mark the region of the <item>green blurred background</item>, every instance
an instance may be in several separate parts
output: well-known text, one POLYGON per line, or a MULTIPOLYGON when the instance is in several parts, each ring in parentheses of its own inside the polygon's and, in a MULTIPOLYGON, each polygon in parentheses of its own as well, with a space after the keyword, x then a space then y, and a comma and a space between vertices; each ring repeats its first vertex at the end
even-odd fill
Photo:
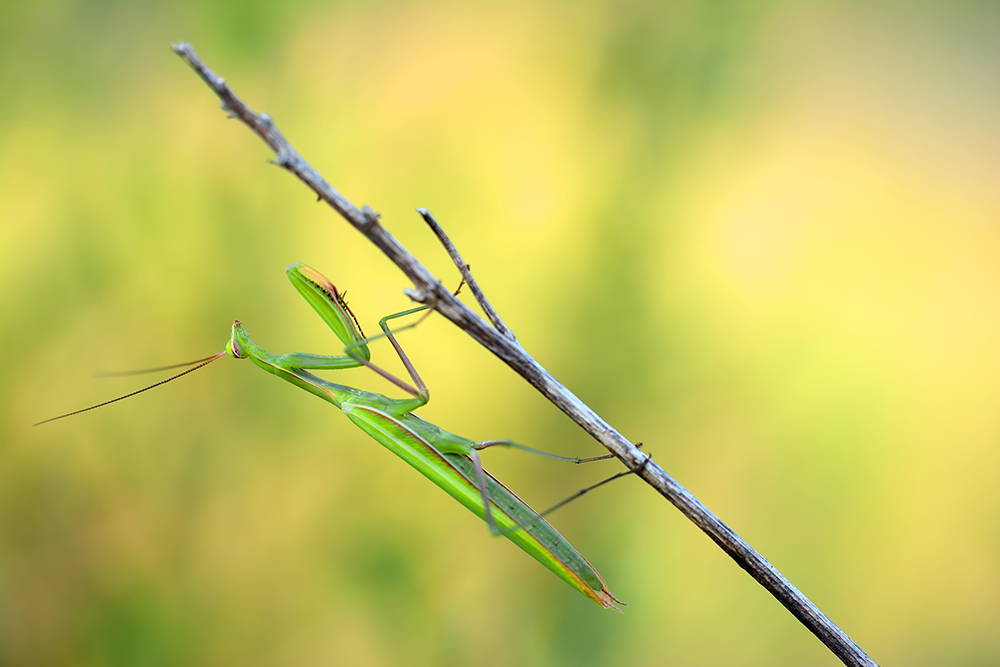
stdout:
MULTIPOLYGON (((554 522, 630 605, 624 615, 601 610, 505 541, 318 400, 232 360, 115 407, 32 430, 32 422, 134 390, 145 378, 91 379, 92 372, 172 363, 220 351, 237 316, 270 351, 338 352, 337 343, 281 275, 285 264, 306 260, 344 287, 363 326, 407 305, 402 274, 293 178, 269 165, 266 146, 221 113, 212 94, 167 47, 184 38, 256 109, 271 112, 288 138, 347 197, 380 210, 385 225, 447 282, 457 283, 454 268, 412 209, 425 205, 442 220, 503 316, 533 355, 628 437, 645 443, 656 459, 768 558, 883 665, 1000 665, 1000 109, 1000 6, 986 2, 675 2, 671 3, 81 2, 0 4, 0 439, 0 665, 836 665, 831 654, 677 511, 636 480, 622 481, 555 514, 554 522)), ((569 455, 599 455, 599 447, 508 369, 441 318, 432 318, 403 338, 433 394, 422 416, 470 438, 509 438, 569 455)), ((614 462, 583 469, 498 450, 486 464, 530 502, 543 507, 616 469, 614 462)), ((341 373, 346 382, 384 392, 391 388, 364 370, 341 373)))

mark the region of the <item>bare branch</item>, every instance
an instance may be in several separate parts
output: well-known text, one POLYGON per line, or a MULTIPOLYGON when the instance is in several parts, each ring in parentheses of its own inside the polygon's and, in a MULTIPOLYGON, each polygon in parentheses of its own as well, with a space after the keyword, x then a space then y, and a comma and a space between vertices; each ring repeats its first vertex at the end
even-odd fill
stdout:
MULTIPOLYGON (((321 177, 285 139, 267 114, 256 114, 237 98, 224 80, 203 64, 189 44, 181 42, 172 47, 198 74, 220 99, 223 110, 244 123, 274 150, 277 164, 295 175, 383 252, 412 282, 415 288, 406 292, 419 302, 433 304, 436 310, 503 361, 683 513, 823 642, 845 665, 878 667, 854 642, 774 567, 658 465, 559 382, 524 350, 516 340, 501 332, 507 330, 497 316, 494 328, 459 300, 388 232, 379 223, 378 215, 366 205, 359 210, 321 177)), ((459 257, 456 263, 462 268, 464 264, 459 257)), ((471 276, 465 276, 472 287, 471 276)))

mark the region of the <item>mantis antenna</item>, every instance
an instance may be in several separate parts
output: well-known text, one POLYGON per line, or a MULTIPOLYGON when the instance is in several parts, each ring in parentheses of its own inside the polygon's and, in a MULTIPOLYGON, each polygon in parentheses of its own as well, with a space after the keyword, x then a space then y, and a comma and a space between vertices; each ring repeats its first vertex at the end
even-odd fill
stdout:
POLYGON ((152 368, 134 370, 105 372, 99 371, 93 374, 94 377, 119 377, 145 374, 185 367, 194 365, 200 363, 215 360, 211 356, 191 361, 152 368))
POLYGON ((213 356, 191 362, 151 369, 121 373, 119 375, 126 375, 143 373, 197 364, 193 367, 164 380, 158 382, 144 388, 105 402, 92 406, 47 419, 38 422, 32 425, 36 426, 96 409, 131 397, 172 381, 197 370, 224 356, 228 352, 224 351, 213 356))

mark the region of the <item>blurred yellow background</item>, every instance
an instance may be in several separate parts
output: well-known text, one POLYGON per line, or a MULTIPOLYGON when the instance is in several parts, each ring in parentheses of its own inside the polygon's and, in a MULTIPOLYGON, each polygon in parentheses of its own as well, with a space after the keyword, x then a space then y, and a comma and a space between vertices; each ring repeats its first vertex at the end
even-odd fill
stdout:
MULTIPOLYGON (((235 317, 270 351, 339 352, 336 342, 281 274, 285 264, 304 260, 335 280, 370 333, 378 317, 407 307, 402 274, 293 178, 269 165, 266 146, 220 112, 215 98, 168 46, 183 38, 255 109, 270 112, 289 139, 347 198, 381 211, 384 224, 447 283, 458 283, 455 270, 413 209, 426 205, 446 227, 504 318, 535 357, 629 438, 643 442, 659 462, 777 566, 875 659, 887 665, 1000 665, 1000 78, 1000 6, 987 2, 893 3, 681 2, 412 3, 316 2, 8 2, 0 6, 0 464, 0 665, 836 665, 837 659, 672 507, 635 479, 619 482, 560 511, 552 520, 629 604, 625 615, 601 611, 354 428, 333 408, 232 359, 125 403, 33 430, 30 423, 142 387, 146 378, 91 379, 92 372, 170 364, 220 351, 235 317)), ((468 438, 508 438, 568 455, 599 455, 599 447, 508 369, 439 317, 402 336, 434 397, 420 415, 468 438)), ((512 452, 490 451, 486 465, 535 506, 545 506, 618 468, 613 462, 582 469, 512 452)), ((338 374, 345 382, 390 394, 390 387, 362 369, 338 374)))

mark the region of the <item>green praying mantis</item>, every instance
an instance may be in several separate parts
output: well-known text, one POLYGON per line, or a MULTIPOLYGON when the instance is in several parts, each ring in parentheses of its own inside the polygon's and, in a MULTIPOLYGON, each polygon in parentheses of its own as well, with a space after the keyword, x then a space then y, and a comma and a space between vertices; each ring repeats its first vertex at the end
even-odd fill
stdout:
MULTIPOLYGON (((542 516, 594 487, 631 472, 622 472, 579 492, 540 515, 483 468, 479 452, 491 446, 508 446, 549 457, 579 463, 607 459, 610 455, 581 459, 556 456, 506 440, 475 441, 447 431, 412 414, 429 401, 429 391, 388 326, 390 320, 434 309, 426 305, 386 316, 378 322, 383 334, 367 339, 336 286, 316 270, 300 263, 285 268, 288 279, 345 346, 343 355, 335 356, 300 353, 273 355, 254 343, 239 319, 234 322, 226 349, 215 355, 184 364, 154 370, 193 365, 187 370, 143 389, 101 404, 45 420, 40 424, 101 407, 148 390, 192 372, 224 356, 251 360, 256 366, 334 405, 365 433, 395 454, 487 523, 492 534, 506 537, 566 582, 603 607, 617 609, 622 602, 613 596, 597 570, 542 516), (355 368, 364 365, 406 392, 410 398, 397 399, 328 381, 309 371, 355 368), (383 336, 389 340, 414 384, 408 383, 372 363, 368 343, 383 336)), ((414 327, 419 321, 396 330, 414 327)))

